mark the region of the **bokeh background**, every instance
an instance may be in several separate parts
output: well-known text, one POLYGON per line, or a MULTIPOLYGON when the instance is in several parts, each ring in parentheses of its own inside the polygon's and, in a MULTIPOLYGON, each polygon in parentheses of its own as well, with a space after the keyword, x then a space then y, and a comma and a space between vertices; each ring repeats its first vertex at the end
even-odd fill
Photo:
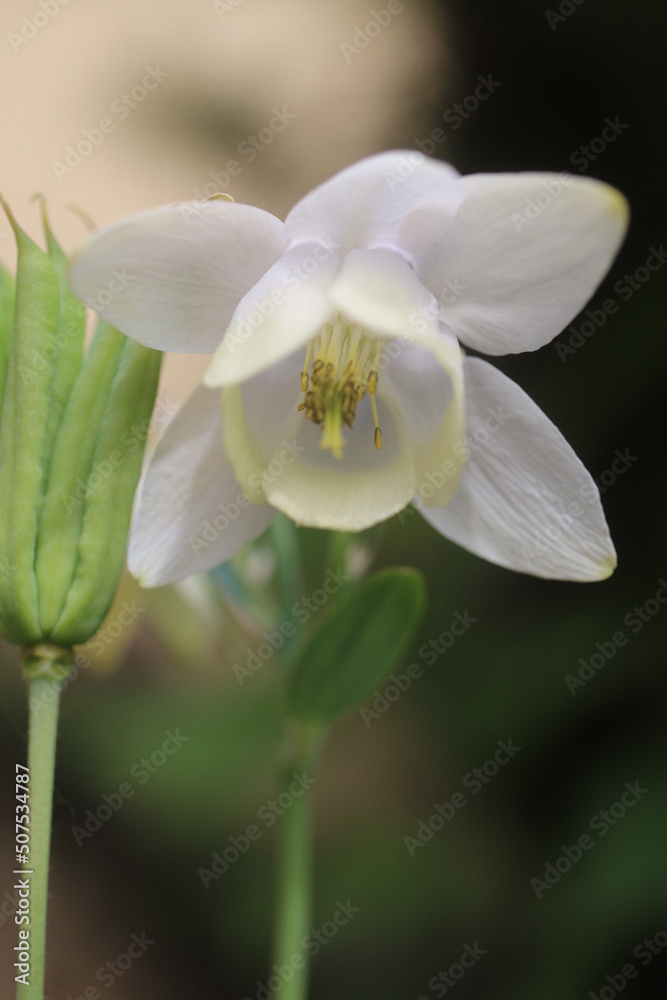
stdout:
MULTIPOLYGON (((314 788, 316 854, 313 928, 320 928, 348 898, 358 911, 314 959, 312 997, 358 1000, 506 997, 521 1000, 663 997, 667 966, 667 754, 664 736, 666 608, 654 599, 667 574, 664 503, 665 268, 638 271, 667 235, 664 211, 664 86, 659 70, 667 17, 661 3, 529 2, 403 0, 385 27, 362 48, 359 33, 386 0, 232 0, 228 3, 143 0, 11 2, 0 11, 2 157, 0 187, 28 232, 39 233, 34 192, 46 194, 55 232, 71 251, 85 238, 85 225, 67 206, 76 204, 101 225, 134 210, 222 191, 281 215, 313 185, 362 156, 388 148, 415 149, 440 128, 433 152, 466 172, 533 169, 566 170, 608 180, 627 194, 634 212, 628 240, 590 308, 612 297, 619 310, 588 338, 580 333, 585 314, 541 352, 497 361, 550 415, 604 488, 603 501, 620 560, 614 577, 595 586, 545 582, 490 566, 436 536, 418 515, 398 517, 362 540, 377 565, 416 564, 429 578, 428 612, 405 663, 420 663, 424 674, 378 719, 354 713, 339 724, 323 756, 314 788), (413 857, 403 841, 495 753, 500 739, 522 749, 413 857), (626 781, 648 791, 539 899, 533 884, 623 793, 626 781), (565 681, 621 628, 629 640, 574 694, 565 681), (418 651, 448 628, 458 611, 476 622, 430 665, 418 651), (115 126, 82 162, 63 172, 67 150, 108 116, 115 126), (238 148, 266 127, 278 108, 294 116, 251 161, 238 148), (453 986, 436 978, 458 962, 466 944, 485 953, 453 986), (163 80, 132 107, 123 102, 151 68, 163 80), (472 111, 474 88, 491 77, 494 91, 472 111), (614 141, 598 141, 608 118, 619 123, 614 141), (617 451, 629 456, 621 474, 611 472, 617 451), (242 173, 225 179, 226 164, 241 160, 242 173)), ((63 697, 55 800, 47 986, 49 1000, 74 1000, 94 986, 117 999, 255 997, 268 976, 277 823, 206 890, 197 872, 247 828, 270 798, 280 729, 276 698, 279 653, 241 685, 233 671, 286 616, 281 568, 272 537, 238 559, 236 569, 149 593, 125 578, 102 639, 82 651, 79 673, 63 697), (136 792, 88 839, 72 833, 129 779, 136 792), (134 933, 154 942, 122 975, 96 979, 98 970, 125 953, 134 933), (141 781, 139 765, 178 729, 188 742, 141 781)), ((1 833, 0 888, 0 996, 13 996, 12 781, 15 761, 25 760, 26 698, 14 649, 0 648, 1 833)), ((175 406, 196 385, 202 359, 179 356, 166 361, 160 398, 175 406)), ((304 598, 320 585, 327 565, 327 538, 315 531, 300 531, 304 598)), ((8 225, 0 220, 0 255, 11 267, 14 253, 8 225)))

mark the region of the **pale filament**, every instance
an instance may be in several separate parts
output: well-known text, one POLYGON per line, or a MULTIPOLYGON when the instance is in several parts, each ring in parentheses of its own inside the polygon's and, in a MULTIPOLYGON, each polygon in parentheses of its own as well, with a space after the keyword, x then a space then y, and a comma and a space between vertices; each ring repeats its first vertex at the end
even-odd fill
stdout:
POLYGON ((368 392, 375 426, 374 439, 375 447, 381 450, 382 442, 375 396, 378 382, 378 366, 381 353, 381 342, 369 339, 358 324, 348 324, 339 316, 333 322, 324 324, 316 336, 308 345, 303 369, 300 378, 305 397, 298 409, 305 412, 306 418, 324 429, 319 447, 330 449, 335 457, 341 458, 344 444, 342 425, 353 427, 358 404, 368 392), (311 352, 314 358, 309 372, 311 352))

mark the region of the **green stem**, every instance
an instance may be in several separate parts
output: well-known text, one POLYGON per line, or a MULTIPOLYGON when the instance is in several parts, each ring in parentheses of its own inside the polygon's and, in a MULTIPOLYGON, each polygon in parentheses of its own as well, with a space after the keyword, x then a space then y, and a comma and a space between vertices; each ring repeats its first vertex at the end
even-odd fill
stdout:
POLYGON ((285 811, 281 823, 278 862, 278 898, 275 927, 273 962, 269 976, 281 980, 280 1000, 306 1000, 308 993, 309 957, 302 943, 310 929, 311 907, 312 865, 311 792, 305 789, 299 797, 293 794, 295 775, 306 773, 310 778, 319 740, 304 730, 297 735, 304 748, 299 752, 292 753, 280 769, 280 790, 291 796, 292 802, 285 811), (290 979, 288 970, 294 973, 290 979))
MULTIPOLYGON (((27 883, 28 921, 19 925, 19 931, 28 932, 20 936, 20 945, 29 942, 29 972, 17 984, 17 1000, 43 1000, 47 901, 53 791, 58 713, 62 682, 71 667, 71 651, 47 644, 43 644, 23 651, 24 671, 29 687, 29 728, 28 757, 29 779, 27 786, 29 797, 29 861, 15 879, 27 883)), ((17 863, 16 871, 23 867, 17 863)), ((15 969, 17 976, 21 970, 15 969)))

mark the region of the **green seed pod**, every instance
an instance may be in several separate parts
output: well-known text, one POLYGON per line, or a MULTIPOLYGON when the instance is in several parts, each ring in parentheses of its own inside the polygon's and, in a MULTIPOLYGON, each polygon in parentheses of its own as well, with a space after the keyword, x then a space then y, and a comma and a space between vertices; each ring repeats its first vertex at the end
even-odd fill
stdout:
POLYGON ((0 416, 1 418, 11 344, 14 310, 15 288, 14 279, 0 263, 0 416))
MULTIPOLYGON (((159 377, 161 353, 136 344, 102 321, 84 363, 85 308, 68 289, 68 261, 44 221, 49 254, 44 254, 18 226, 5 205, 19 248, 16 285, 16 302, 0 441, 0 633, 24 647, 47 642, 64 648, 87 641, 97 631, 113 599, 122 567, 130 518, 159 377)), ((5 314, 4 297, 10 300, 10 284, 0 272, 0 329, 5 314)))
POLYGON ((73 387, 83 363, 83 349, 86 321, 86 306, 70 292, 68 285, 69 261, 53 236, 42 202, 42 216, 49 257, 53 265, 58 285, 60 304, 58 329, 54 343, 50 345, 53 356, 53 369, 46 448, 47 455, 51 454, 53 444, 58 434, 62 418, 73 387))
POLYGON ((45 495, 40 521, 39 542, 35 562, 40 601, 40 625, 43 636, 51 636, 63 609, 69 586, 75 576, 78 559, 78 545, 83 525, 89 491, 87 484, 92 477, 97 442, 109 402, 113 380, 127 338, 102 322, 88 352, 85 363, 68 402, 59 434, 54 446, 50 469, 48 489, 45 495))
POLYGON ((12 641, 22 644, 33 644, 41 639, 35 571, 35 555, 39 515, 44 490, 46 445, 49 435, 49 414, 53 365, 45 355, 45 345, 52 343, 57 333, 60 313, 60 301, 57 278, 51 261, 18 226, 7 206, 2 202, 14 231, 18 247, 15 316, 0 435, 0 565, 4 568, 0 578, 0 611, 3 634, 12 641))
MULTIPOLYGON (((111 382, 107 405, 94 438, 95 444, 92 462, 86 477, 78 477, 85 484, 83 514, 76 555, 76 568, 62 612, 49 634, 52 641, 67 646, 87 641, 99 628, 113 600, 122 568, 134 497, 140 474, 144 450, 157 389, 162 353, 130 341, 111 327, 102 326, 97 338, 101 343, 100 351, 115 353, 118 337, 123 343, 114 369, 111 365, 103 372, 103 380, 96 383, 99 391, 111 382)), ((68 420, 63 425, 60 436, 61 456, 67 456, 71 468, 74 452, 71 446, 78 431, 68 420)), ((61 493, 55 488, 61 509, 61 526, 67 524, 67 511, 61 493)), ((55 570, 55 562, 46 558, 45 575, 55 570)), ((79 382, 86 382, 85 367, 79 382)), ((40 547, 46 537, 40 532, 40 547)))

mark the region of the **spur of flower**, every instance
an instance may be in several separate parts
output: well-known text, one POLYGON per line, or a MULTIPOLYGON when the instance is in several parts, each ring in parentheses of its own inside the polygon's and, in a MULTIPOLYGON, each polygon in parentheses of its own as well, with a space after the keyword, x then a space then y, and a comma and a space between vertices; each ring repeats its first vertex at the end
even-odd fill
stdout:
POLYGON ((261 209, 220 199, 171 205, 132 216, 96 233, 72 265, 72 289, 127 335, 154 349, 214 355, 203 380, 167 430, 148 467, 135 512, 129 554, 130 570, 147 586, 160 585, 218 565, 264 531, 279 510, 303 526, 359 531, 400 512, 411 502, 443 536, 496 564, 542 577, 577 580, 603 579, 614 570, 615 555, 594 481, 555 426, 519 387, 485 360, 465 356, 465 347, 491 356, 536 350, 557 335, 581 310, 607 272, 627 228, 627 204, 618 191, 596 180, 544 173, 460 175, 450 166, 413 153, 397 151, 375 155, 347 168, 305 196, 282 221, 261 209), (112 294, 109 280, 121 270, 127 279, 112 294))

